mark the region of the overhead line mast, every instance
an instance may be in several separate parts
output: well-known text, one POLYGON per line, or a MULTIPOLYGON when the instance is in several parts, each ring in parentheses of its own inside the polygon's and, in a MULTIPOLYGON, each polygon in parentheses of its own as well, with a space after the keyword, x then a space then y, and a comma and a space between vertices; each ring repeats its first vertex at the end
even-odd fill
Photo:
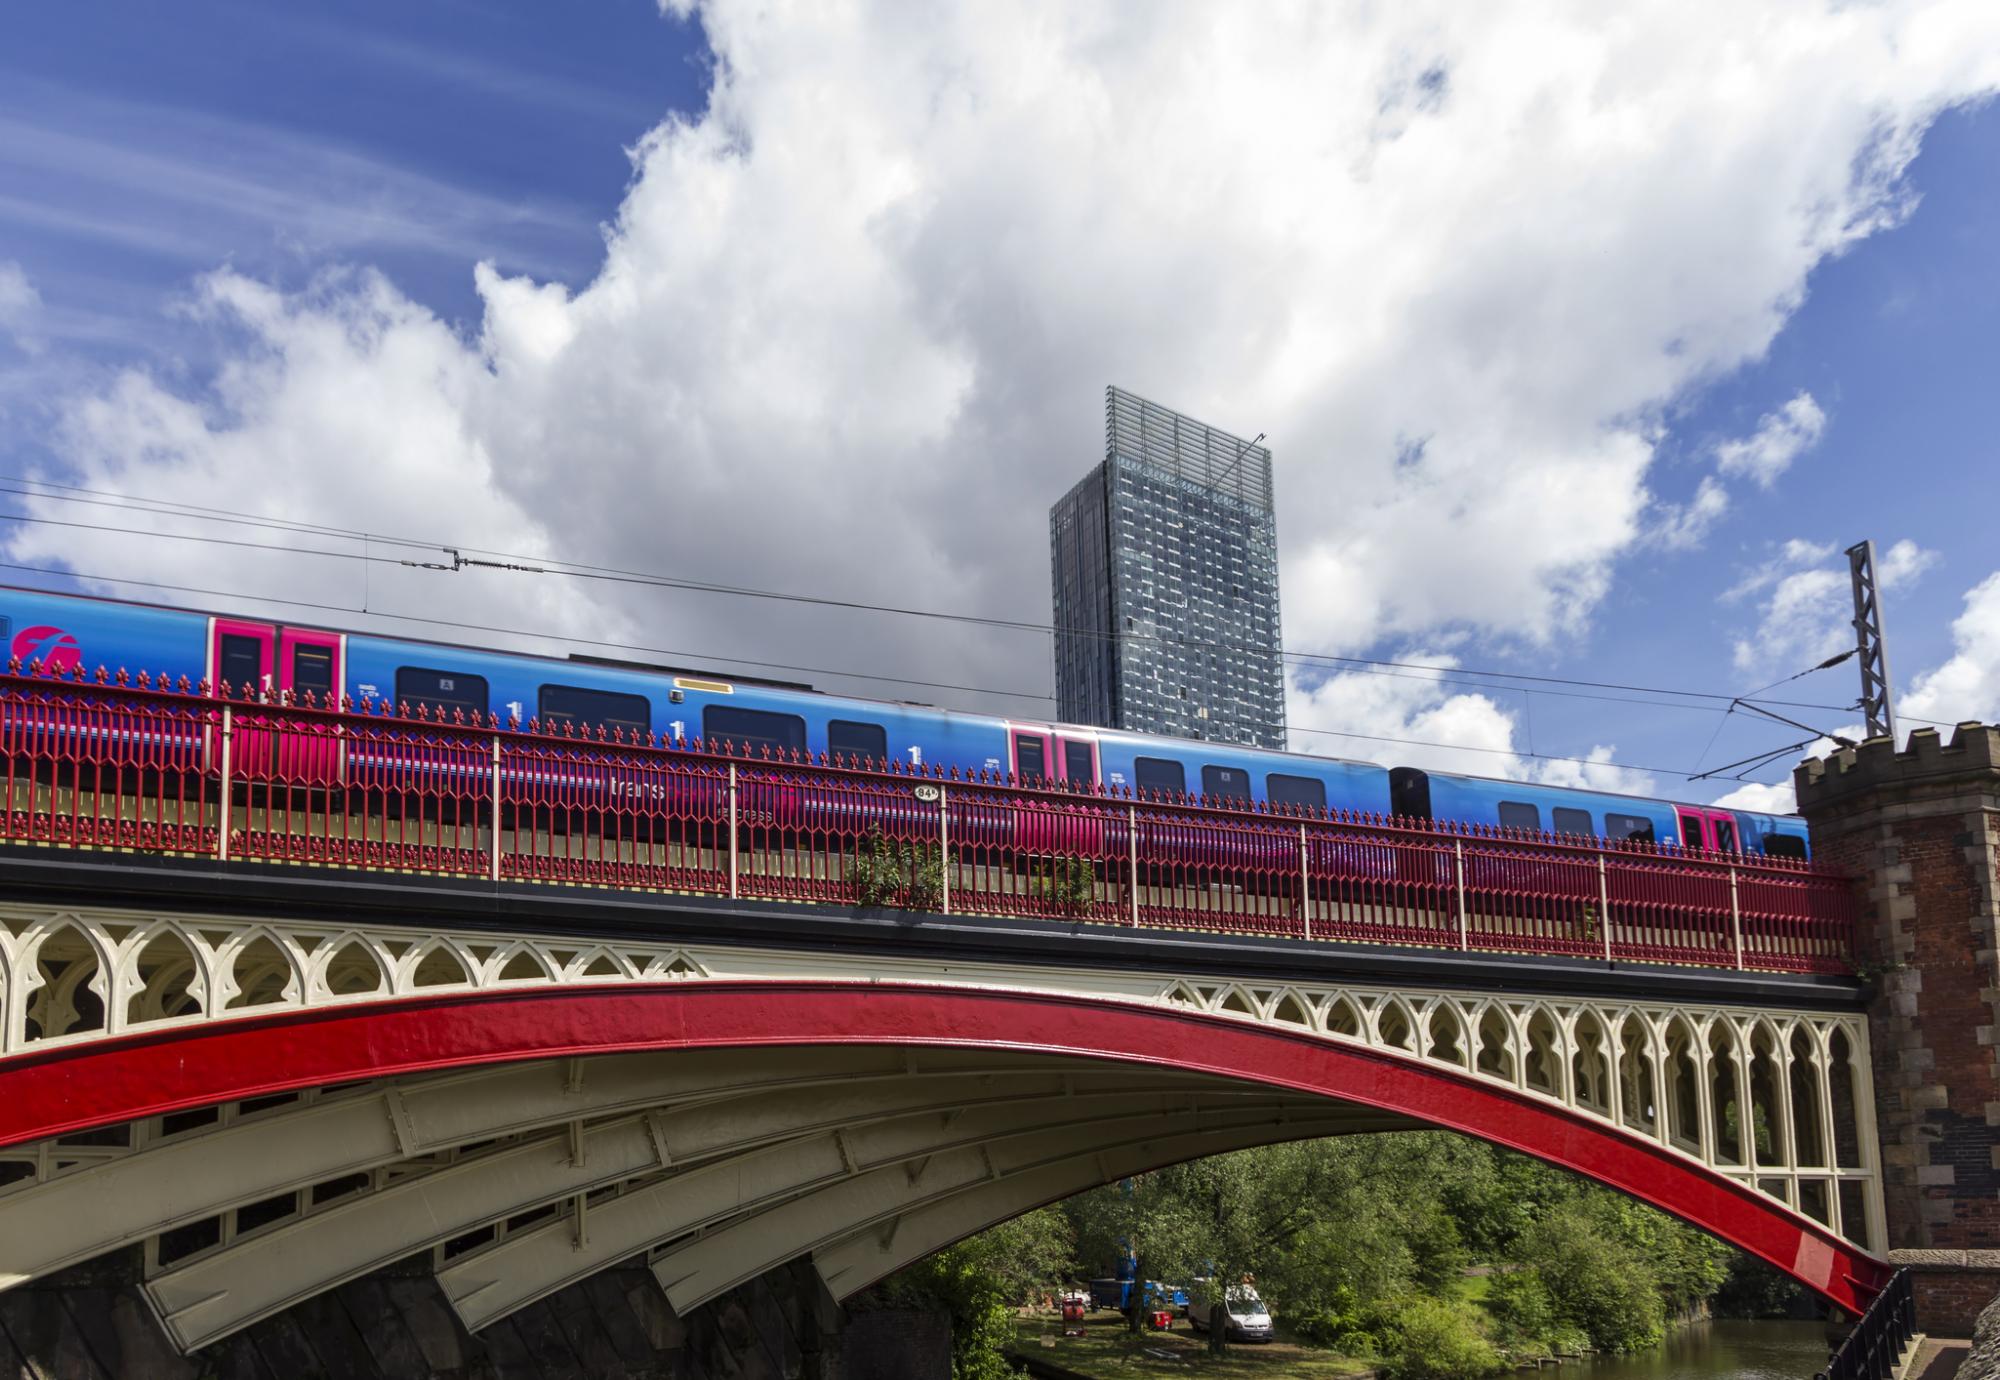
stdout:
POLYGON ((1872 540, 1859 543, 1846 550, 1851 569, 1857 656, 1861 680, 1861 706, 1864 713, 1867 738, 1887 737, 1894 741, 1895 729, 1891 684, 1872 540))

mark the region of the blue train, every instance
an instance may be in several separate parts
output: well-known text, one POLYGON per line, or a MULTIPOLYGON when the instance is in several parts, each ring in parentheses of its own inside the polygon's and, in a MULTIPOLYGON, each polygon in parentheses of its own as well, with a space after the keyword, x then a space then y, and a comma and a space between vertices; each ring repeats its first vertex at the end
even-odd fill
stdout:
POLYGON ((1328 808, 1617 839, 1643 839, 1667 846, 1805 858, 1806 828, 1797 818, 1604 793, 1044 722, 1032 722, 814 692, 809 686, 573 655, 568 659, 324 629, 117 600, 0 586, 0 647, 22 662, 118 667, 281 690, 371 698, 444 711, 731 741, 759 746, 1006 773, 1028 780, 1202 795, 1210 799, 1328 808))

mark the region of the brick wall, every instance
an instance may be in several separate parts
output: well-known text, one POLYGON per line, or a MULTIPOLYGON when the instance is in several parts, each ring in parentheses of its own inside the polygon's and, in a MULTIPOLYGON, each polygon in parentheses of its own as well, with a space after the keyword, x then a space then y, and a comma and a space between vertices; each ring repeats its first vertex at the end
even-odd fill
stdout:
POLYGON ((1900 754, 1884 739, 1800 767, 1795 779, 1817 858, 1844 866, 1855 875, 1862 905, 1861 956, 1876 989, 1868 1017, 1890 1259, 1917 1269, 1920 1324, 1931 1330, 1967 1333, 1981 1306, 2000 1289, 2000 946, 1995 903, 2000 890, 2000 729, 1961 724, 1948 744, 1933 730, 1918 730, 1900 754))

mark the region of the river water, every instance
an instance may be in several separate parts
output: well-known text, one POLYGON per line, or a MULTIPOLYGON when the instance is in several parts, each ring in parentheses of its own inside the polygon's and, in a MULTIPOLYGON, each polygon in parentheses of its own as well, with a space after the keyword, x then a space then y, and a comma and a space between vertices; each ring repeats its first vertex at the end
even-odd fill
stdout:
POLYGON ((1827 1326, 1820 1322, 1754 1321, 1716 1321, 1674 1329, 1659 1348, 1631 1356, 1603 1357, 1564 1366, 1560 1372, 1564 1380, 1810 1380, 1828 1361, 1827 1326))

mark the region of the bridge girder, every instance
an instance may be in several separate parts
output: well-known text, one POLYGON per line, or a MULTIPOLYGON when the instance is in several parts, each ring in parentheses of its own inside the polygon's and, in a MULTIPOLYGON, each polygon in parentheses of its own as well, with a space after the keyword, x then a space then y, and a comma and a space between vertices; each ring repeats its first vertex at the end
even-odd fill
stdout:
MULTIPOLYGON (((1294 1118, 1310 1115, 1310 1106, 1301 1098, 1290 1106, 1278 1099, 1259 1106, 1145 1112, 1106 1117, 1072 1105, 1067 1116, 1040 1125, 1000 1131, 997 1121, 967 1137, 947 1132, 931 1141, 911 1140, 873 1159, 857 1148, 843 1151, 840 1135, 787 1146, 769 1156, 768 1177, 751 1178, 737 1161, 714 1165, 707 1183, 696 1180, 702 1171, 641 1185, 615 1200, 615 1209, 594 1215, 580 1245, 574 1216, 539 1226, 438 1271, 439 1282, 467 1325, 476 1329, 611 1263, 697 1232, 700 1240, 723 1243, 704 1262, 734 1272, 743 1262, 797 1236, 797 1223, 784 1215, 798 1209, 869 1222, 893 1203, 943 1195, 1046 1158, 1109 1153, 1171 1135, 1216 1139, 1234 1130, 1265 1141, 1288 1109, 1294 1118), (745 1244, 741 1235, 775 1219, 779 1229, 745 1244), (921 1175, 910 1172, 917 1160, 924 1161, 921 1175)), ((1352 1117, 1320 1110, 1314 1124, 1330 1133, 1352 1117)), ((805 1253, 794 1247, 784 1259, 805 1253)))
POLYGON ((132 1239, 221 1214, 217 1246, 156 1271, 149 1287, 185 1344, 197 1344, 354 1271, 487 1224, 496 1242, 442 1265, 450 1294, 474 1327, 572 1278, 533 1244, 614 1239, 588 1194, 686 1194, 687 1164, 811 1155, 821 1171, 709 1202, 692 1243, 686 1205, 634 1227, 629 1250, 654 1249, 671 1300, 688 1307, 769 1263, 811 1251, 838 1295, 991 1221, 1152 1163, 1136 1146, 1269 1142, 1300 1133, 1419 1122, 1478 1134, 1592 1175, 1718 1232, 1852 1307, 1873 1278, 1864 1243, 1881 1240, 1864 1027, 1850 1012, 1337 982, 1221 981, 1198 972, 1166 973, 343 926, 0 907, 0 1026, 11 1052, 0 1059, 0 1172, 27 1166, 30 1179, 1 1198, 0 1288, 132 1239), (1015 1079, 1022 1105, 1055 1109, 1064 1096, 1031 1091, 1063 1067, 1086 1099, 1184 1086, 1214 1110, 1155 1113, 1149 1133, 1126 1138, 1105 1110, 1007 1134, 1007 1104, 979 1095, 976 1078, 1015 1079), (162 1136, 161 1113, 388 1076, 189 1136, 162 1136), (855 1161, 852 1147, 916 1108, 965 1123, 903 1153, 855 1161), (290 1192, 302 1203, 296 1222, 235 1231, 246 1205, 290 1192), (382 979, 366 991, 342 992, 338 966, 360 946, 382 979), (316 1186, 362 1174, 371 1180, 354 1201, 309 1211, 316 1186), (99 1028, 40 1035, 83 1010, 99 989, 114 994, 99 1028), (492 1224, 563 1199, 582 1212, 508 1232, 492 1224), (62 1133, 134 1122, 127 1145, 78 1147, 62 1133), (397 1195, 465 1195, 434 1216, 385 1210, 397 1195), (562 1158, 615 1133, 626 1157, 595 1151, 602 1179, 562 1158), (201 998, 227 990, 261 995, 252 1008, 202 1011, 201 998), (162 935, 199 952, 192 961, 148 964, 162 935), (460 1146, 521 1135, 535 1148, 503 1147, 468 1156, 460 1146), (1211 1117, 1204 1129, 1169 1135, 1164 1116, 1211 1117), (1281 1125, 1243 1110, 1262 1098, 1292 1118, 1281 1125), (660 1132, 689 1137, 661 1171, 660 1132), (428 984, 444 954, 457 981, 428 984), (504 1180, 507 1190, 481 1197, 466 1186, 504 1180), (511 1178, 499 1168, 509 1158, 537 1169, 511 1178), (51 970, 50 942, 75 951, 51 970))
MULTIPOLYGON (((784 1101, 807 1091, 831 1099, 843 1088, 876 1083, 909 1084, 911 1099, 930 1098, 923 1086, 1061 1066, 1044 1055, 834 1047, 800 1050, 781 1068, 751 1050, 698 1050, 532 1062, 384 1083, 224 1122, 193 1133, 142 1141, 140 1146, 0 1197, 0 1286, 52 1272, 114 1248, 247 1204, 488 1141, 576 1121, 711 1099, 774 1098, 773 1108, 804 1117, 818 1103, 784 1101)), ((979 1098, 960 1092, 957 1101, 974 1106, 979 1098)))
MULTIPOLYGON (((915 1097, 896 1085, 881 1085, 879 1105, 852 1099, 827 1131, 809 1093, 759 1094, 746 1106, 732 1099, 577 1124, 464 1157, 158 1272, 144 1287, 178 1343, 192 1350, 310 1296, 393 1261, 561 1201, 571 1204, 643 1177, 670 1188, 688 1178, 704 1186, 718 1181, 713 1170, 743 1183, 771 1173, 786 1195, 853 1165, 941 1152, 1005 1135, 1020 1135, 1071 1124, 1097 1104, 1155 1110, 1248 1101, 1227 1091, 1112 1092, 1108 1079, 1041 1073, 990 1080, 1011 1084, 1011 1094, 980 1097, 978 1088, 952 1094, 934 1084, 915 1097), (788 1127, 782 1101, 806 1102, 788 1127), (1081 1099, 1065 1082, 1085 1084, 1081 1099)), ((585 1246, 572 1242, 571 1260, 585 1260, 585 1246)))

